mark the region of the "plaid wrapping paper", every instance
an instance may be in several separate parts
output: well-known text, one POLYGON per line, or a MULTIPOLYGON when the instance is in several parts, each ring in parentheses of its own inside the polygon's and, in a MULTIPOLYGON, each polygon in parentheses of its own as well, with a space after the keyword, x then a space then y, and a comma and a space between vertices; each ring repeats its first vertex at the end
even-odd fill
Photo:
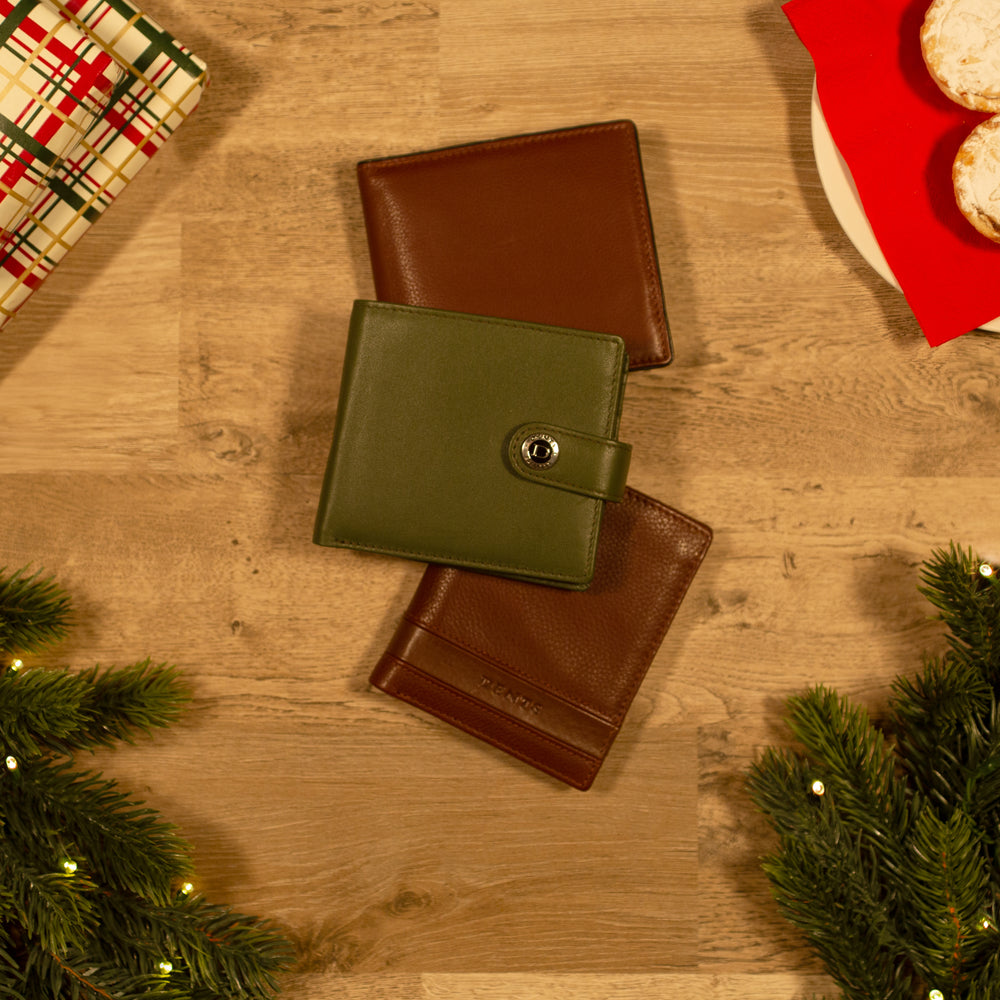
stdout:
POLYGON ((0 239, 6 240, 35 198, 50 173, 77 146, 97 115, 107 106, 116 84, 125 74, 106 51, 40 0, 0 0, 0 153, 0 239))
POLYGON ((4 325, 183 121, 195 110, 207 80, 207 66, 149 17, 124 0, 53 0, 51 7, 102 48, 126 73, 108 104, 79 143, 51 174, 21 223, 0 249, 0 328, 4 325))

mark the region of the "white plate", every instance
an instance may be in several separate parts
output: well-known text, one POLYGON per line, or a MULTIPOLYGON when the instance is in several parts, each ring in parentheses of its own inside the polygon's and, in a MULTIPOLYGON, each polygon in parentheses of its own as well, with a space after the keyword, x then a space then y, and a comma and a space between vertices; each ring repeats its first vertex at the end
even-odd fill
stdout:
MULTIPOLYGON (((835 216, 845 233, 870 266, 888 282, 898 289, 899 285, 891 271, 877 242, 861 204, 856 187, 844 160, 835 146, 820 105, 814 79, 811 112, 813 150, 822 186, 835 216)), ((1000 318, 979 328, 992 332, 1000 332, 1000 318)))

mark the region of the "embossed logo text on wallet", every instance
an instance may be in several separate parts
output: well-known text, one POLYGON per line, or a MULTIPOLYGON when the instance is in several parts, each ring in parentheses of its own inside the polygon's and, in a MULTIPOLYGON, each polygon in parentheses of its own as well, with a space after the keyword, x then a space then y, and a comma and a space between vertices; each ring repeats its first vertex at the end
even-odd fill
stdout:
POLYGON ((535 715, 541 713, 542 704, 531 699, 500 681, 494 679, 486 675, 482 675, 479 687, 481 692, 485 691, 494 696, 495 699, 501 700, 528 714, 535 715))

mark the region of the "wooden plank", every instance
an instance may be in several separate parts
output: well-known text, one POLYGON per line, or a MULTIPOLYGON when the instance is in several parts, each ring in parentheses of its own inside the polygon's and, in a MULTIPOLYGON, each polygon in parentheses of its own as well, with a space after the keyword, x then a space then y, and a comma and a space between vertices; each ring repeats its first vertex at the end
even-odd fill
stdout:
POLYGON ((765 746, 788 739, 781 722, 785 698, 812 683, 829 684, 879 714, 894 680, 944 641, 917 586, 920 562, 952 539, 999 559, 995 335, 973 334, 931 351, 899 294, 869 269, 837 225, 812 160, 809 109, 813 65, 779 9, 733 0, 695 9, 671 0, 393 0, 299 5, 167 0, 152 13, 210 63, 213 80, 202 105, 0 338, 0 564, 45 566, 72 592, 80 620, 71 637, 32 666, 155 659, 176 663, 192 683, 195 704, 175 729, 93 761, 175 821, 194 846, 199 884, 214 899, 279 919, 298 945, 300 965, 285 981, 288 999, 395 998, 785 997, 832 992, 821 967, 778 914, 759 866, 772 835, 745 795, 745 770, 765 746), (369 688, 366 679, 419 580, 421 564, 314 547, 310 532, 333 425, 349 306, 373 291, 354 167, 363 158, 620 116, 636 120, 677 360, 630 377, 621 437, 634 445, 630 484, 711 525, 716 537, 593 790, 579 794, 369 688))

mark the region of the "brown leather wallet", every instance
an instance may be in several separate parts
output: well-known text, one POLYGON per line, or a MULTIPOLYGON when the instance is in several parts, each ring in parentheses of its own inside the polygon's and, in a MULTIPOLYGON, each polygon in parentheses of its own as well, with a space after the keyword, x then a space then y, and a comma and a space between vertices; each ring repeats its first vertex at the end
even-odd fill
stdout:
POLYGON ((369 680, 374 686, 441 719, 582 791, 591 786, 619 731, 627 711, 710 544, 710 528, 629 487, 621 503, 608 505, 599 541, 595 578, 587 591, 568 591, 436 565, 427 568, 402 620, 369 680))
POLYGON ((625 341, 632 369, 665 365, 672 359, 672 346, 635 125, 626 119, 479 142, 358 163, 357 171, 376 294, 380 300, 615 334, 625 341))

